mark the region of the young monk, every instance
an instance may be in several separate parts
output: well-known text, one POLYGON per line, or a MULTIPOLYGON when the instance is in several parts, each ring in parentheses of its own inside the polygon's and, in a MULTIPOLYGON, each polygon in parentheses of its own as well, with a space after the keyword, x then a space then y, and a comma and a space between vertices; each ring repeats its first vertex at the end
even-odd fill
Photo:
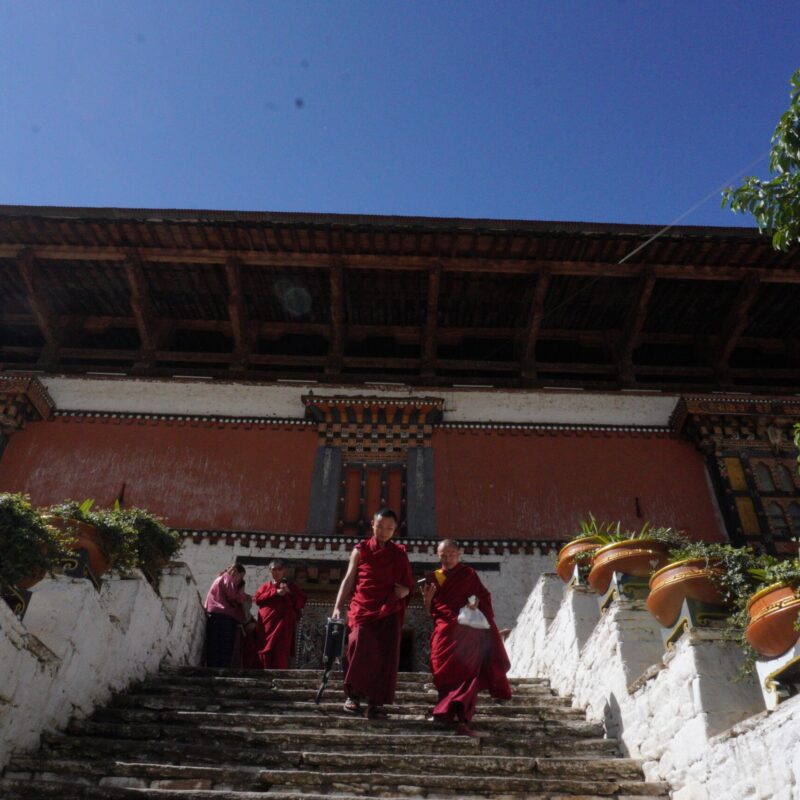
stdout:
POLYGON ((306 596, 295 583, 288 581, 284 578, 285 567, 282 561, 278 559, 269 564, 272 580, 263 584, 255 593, 253 600, 259 608, 255 633, 261 669, 288 669, 291 656, 294 651, 296 627, 300 613, 306 602, 306 596))
POLYGON ((403 620, 413 586, 411 567, 404 547, 391 541, 397 527, 397 517, 393 511, 385 508, 378 511, 373 518, 371 538, 356 545, 351 555, 347 572, 341 584, 331 616, 340 618, 342 606, 352 593, 348 618, 349 637, 343 661, 345 701, 344 710, 352 714, 362 714, 361 702, 366 701, 364 713, 367 718, 384 718, 388 716, 384 706, 393 702, 396 685, 403 620))
POLYGON ((490 595, 472 568, 460 563, 460 552, 457 542, 451 539, 440 541, 437 551, 442 568, 426 575, 426 582, 422 587, 424 604, 433 619, 434 625, 431 641, 431 662, 434 684, 438 690, 439 701, 433 710, 433 720, 456 724, 456 733, 460 735, 477 736, 468 725, 474 715, 478 692, 487 689, 494 698, 507 699, 511 698, 511 691, 506 675, 510 664, 495 622, 490 595), (478 629, 462 625, 457 621, 460 609, 466 605, 479 609, 489 622, 489 629, 478 629), (476 599, 473 604, 469 600, 473 595, 476 599))

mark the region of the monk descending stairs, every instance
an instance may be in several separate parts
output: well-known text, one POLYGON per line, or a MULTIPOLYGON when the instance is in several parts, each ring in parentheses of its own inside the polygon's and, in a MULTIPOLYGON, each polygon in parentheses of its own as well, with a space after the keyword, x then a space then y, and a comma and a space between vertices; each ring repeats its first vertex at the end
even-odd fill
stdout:
POLYGON ((547 798, 636 798, 668 796, 667 786, 644 782, 638 762, 620 757, 616 741, 605 738, 602 725, 589 722, 565 700, 554 695, 544 680, 532 679, 513 680, 514 699, 502 705, 482 696, 472 725, 480 738, 458 736, 425 720, 437 698, 428 674, 400 672, 397 699, 389 720, 367 720, 343 714, 340 677, 334 673, 320 707, 313 702, 321 673, 295 670, 262 672, 187 668, 165 671, 133 688, 87 719, 73 721, 65 733, 44 735, 40 753, 14 757, 0 783, 0 798, 96 800, 103 798, 180 798, 187 800, 246 800, 259 797, 283 800, 374 798, 542 799, 547 798))

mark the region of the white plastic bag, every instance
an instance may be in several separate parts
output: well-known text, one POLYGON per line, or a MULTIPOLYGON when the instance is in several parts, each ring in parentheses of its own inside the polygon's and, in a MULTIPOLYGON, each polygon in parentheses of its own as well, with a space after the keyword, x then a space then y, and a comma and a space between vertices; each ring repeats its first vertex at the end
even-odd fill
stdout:
POLYGON ((457 622, 468 627, 479 629, 489 629, 490 626, 484 614, 477 608, 471 608, 469 604, 475 604, 477 600, 477 596, 473 595, 468 598, 468 604, 461 608, 458 615, 457 622))

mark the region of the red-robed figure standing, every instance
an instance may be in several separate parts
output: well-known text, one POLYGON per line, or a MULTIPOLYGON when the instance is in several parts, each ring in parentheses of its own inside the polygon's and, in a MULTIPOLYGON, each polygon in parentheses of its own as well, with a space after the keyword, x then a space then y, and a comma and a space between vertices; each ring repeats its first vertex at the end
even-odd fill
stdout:
POLYGON ((361 713, 361 702, 367 701, 366 716, 372 718, 388 716, 383 706, 394 701, 400 650, 400 641, 405 612, 413 585, 412 571, 404 547, 391 541, 397 527, 397 516, 389 509, 381 509, 375 514, 372 524, 373 536, 355 546, 351 555, 347 572, 340 587, 332 614, 332 618, 340 618, 343 604, 352 593, 348 617, 349 638, 343 660, 345 694, 347 698, 344 708, 347 713, 361 713))
POLYGON ((284 578, 284 563, 279 560, 273 560, 269 566, 273 580, 263 584, 252 598, 259 608, 255 637, 261 669, 288 669, 289 661, 294 650, 297 621, 306 601, 306 596, 295 583, 288 581, 284 578))
POLYGON ((444 539, 437 548, 442 568, 426 575, 426 582, 422 589, 425 606, 433 618, 434 626, 431 641, 431 663, 434 683, 438 691, 439 701, 433 710, 434 721, 457 724, 457 733, 464 735, 475 735, 468 725, 474 714, 478 693, 487 689, 492 697, 510 700, 511 690, 506 676, 510 663, 494 619, 490 593, 483 585, 474 569, 460 563, 460 552, 457 542, 451 539, 444 539), (479 609, 489 623, 489 629, 479 629, 458 623, 459 611, 465 606, 479 609))

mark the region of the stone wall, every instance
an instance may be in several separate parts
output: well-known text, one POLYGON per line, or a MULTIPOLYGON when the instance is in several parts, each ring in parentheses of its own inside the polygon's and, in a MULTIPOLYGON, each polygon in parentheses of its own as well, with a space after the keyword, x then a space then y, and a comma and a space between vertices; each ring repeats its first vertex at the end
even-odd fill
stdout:
POLYGON ((676 800, 708 800, 725 797, 753 800, 789 800, 800 796, 800 697, 791 698, 772 712, 767 712, 755 680, 735 681, 743 657, 739 649, 723 640, 719 632, 695 630, 681 637, 673 647, 665 650, 659 626, 639 601, 617 599, 601 614, 597 596, 584 586, 566 587, 554 574, 543 574, 528 599, 507 644, 512 664, 512 674, 548 677, 559 692, 572 695, 574 706, 585 708, 590 719, 604 722, 609 736, 619 738, 627 755, 642 759, 648 780, 666 780, 673 788, 676 800))
POLYGON ((106 703, 112 694, 158 670, 161 664, 199 664, 206 624, 195 582, 185 564, 172 564, 165 569, 158 595, 138 571, 129 576, 106 579, 99 593, 88 580, 57 576, 45 579, 32 588, 32 598, 23 622, 13 615, 5 603, 0 602, 0 770, 7 762, 11 752, 36 749, 42 732, 63 728, 70 718, 87 716, 99 704, 106 703))

